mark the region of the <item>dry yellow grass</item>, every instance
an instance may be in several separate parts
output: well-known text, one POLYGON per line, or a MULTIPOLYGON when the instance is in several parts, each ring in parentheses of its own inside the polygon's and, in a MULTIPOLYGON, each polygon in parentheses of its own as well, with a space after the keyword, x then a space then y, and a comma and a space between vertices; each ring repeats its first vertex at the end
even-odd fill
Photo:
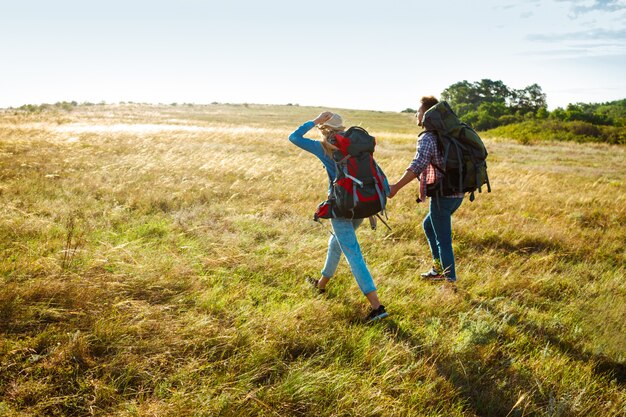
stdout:
MULTIPOLYGON (((326 298, 315 297, 302 282, 304 274, 317 274, 325 255, 328 233, 309 219, 324 195, 326 176, 318 162, 286 141, 289 133, 322 109, 291 106, 81 106, 72 112, 30 114, 8 111, 0 114, 0 269, 2 285, 0 292, 0 415, 305 415, 596 416, 625 414, 626 291, 624 266, 626 233, 626 149, 620 146, 549 143, 530 147, 498 138, 486 139, 493 192, 465 202, 453 220, 460 281, 457 295, 419 281, 415 276, 428 265, 429 253, 419 225, 427 207, 414 204, 415 185, 404 190, 389 203, 393 232, 362 230, 358 235, 391 319, 372 327, 359 323, 366 306, 344 262, 326 298)), ((378 137, 377 159, 392 181, 401 175, 413 156, 417 132, 410 115, 343 110, 348 123, 361 124, 378 137)))

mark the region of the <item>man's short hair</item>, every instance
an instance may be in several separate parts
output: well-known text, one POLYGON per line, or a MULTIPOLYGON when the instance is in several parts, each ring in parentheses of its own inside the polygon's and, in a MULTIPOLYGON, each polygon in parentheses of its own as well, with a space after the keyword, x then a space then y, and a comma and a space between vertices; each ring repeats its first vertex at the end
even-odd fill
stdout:
POLYGON ((425 111, 429 109, 435 105, 438 104, 438 100, 433 96, 424 96, 420 99, 421 107, 422 105, 425 111))

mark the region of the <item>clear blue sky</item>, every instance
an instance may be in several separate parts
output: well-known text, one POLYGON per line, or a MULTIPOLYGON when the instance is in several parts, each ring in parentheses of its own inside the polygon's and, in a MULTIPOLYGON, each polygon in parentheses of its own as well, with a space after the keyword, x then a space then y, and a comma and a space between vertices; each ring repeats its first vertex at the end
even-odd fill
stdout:
POLYGON ((551 109, 573 102, 599 102, 626 98, 626 0, 524 0, 498 1, 322 0, 311 2, 292 0, 176 0, 101 0, 0 0, 0 107, 68 100, 99 102, 130 101, 160 103, 183 102, 292 103, 361 109, 394 110, 415 107, 420 96, 439 93, 457 81, 498 80, 518 90, 536 82, 543 88, 551 109))

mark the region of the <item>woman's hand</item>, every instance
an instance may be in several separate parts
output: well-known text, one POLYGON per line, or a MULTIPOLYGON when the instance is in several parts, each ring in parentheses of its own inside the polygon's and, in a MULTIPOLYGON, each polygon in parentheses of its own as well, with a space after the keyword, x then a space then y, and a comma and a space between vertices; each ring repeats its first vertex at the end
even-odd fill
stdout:
POLYGON ((326 111, 327 112, 322 112, 315 120, 314 118, 314 123, 316 126, 322 124, 332 118, 333 114, 334 113, 330 112, 326 111))

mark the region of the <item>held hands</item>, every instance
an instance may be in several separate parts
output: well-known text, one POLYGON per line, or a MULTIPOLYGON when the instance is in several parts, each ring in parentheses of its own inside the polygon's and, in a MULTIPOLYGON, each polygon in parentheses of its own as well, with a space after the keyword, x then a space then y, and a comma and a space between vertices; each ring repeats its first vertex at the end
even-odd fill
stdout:
POLYGON ((413 171, 407 169, 401 178, 394 184, 390 185, 390 192, 388 196, 389 198, 393 198, 401 188, 402 188, 417 177, 413 171))
POLYGON ((390 186, 390 192, 388 196, 388 198, 393 198, 399 190, 400 188, 397 184, 393 184, 391 185, 390 186))
POLYGON ((314 120, 314 124, 317 126, 324 123, 334 116, 332 112, 325 111, 327 112, 323 112, 315 119, 314 120))

